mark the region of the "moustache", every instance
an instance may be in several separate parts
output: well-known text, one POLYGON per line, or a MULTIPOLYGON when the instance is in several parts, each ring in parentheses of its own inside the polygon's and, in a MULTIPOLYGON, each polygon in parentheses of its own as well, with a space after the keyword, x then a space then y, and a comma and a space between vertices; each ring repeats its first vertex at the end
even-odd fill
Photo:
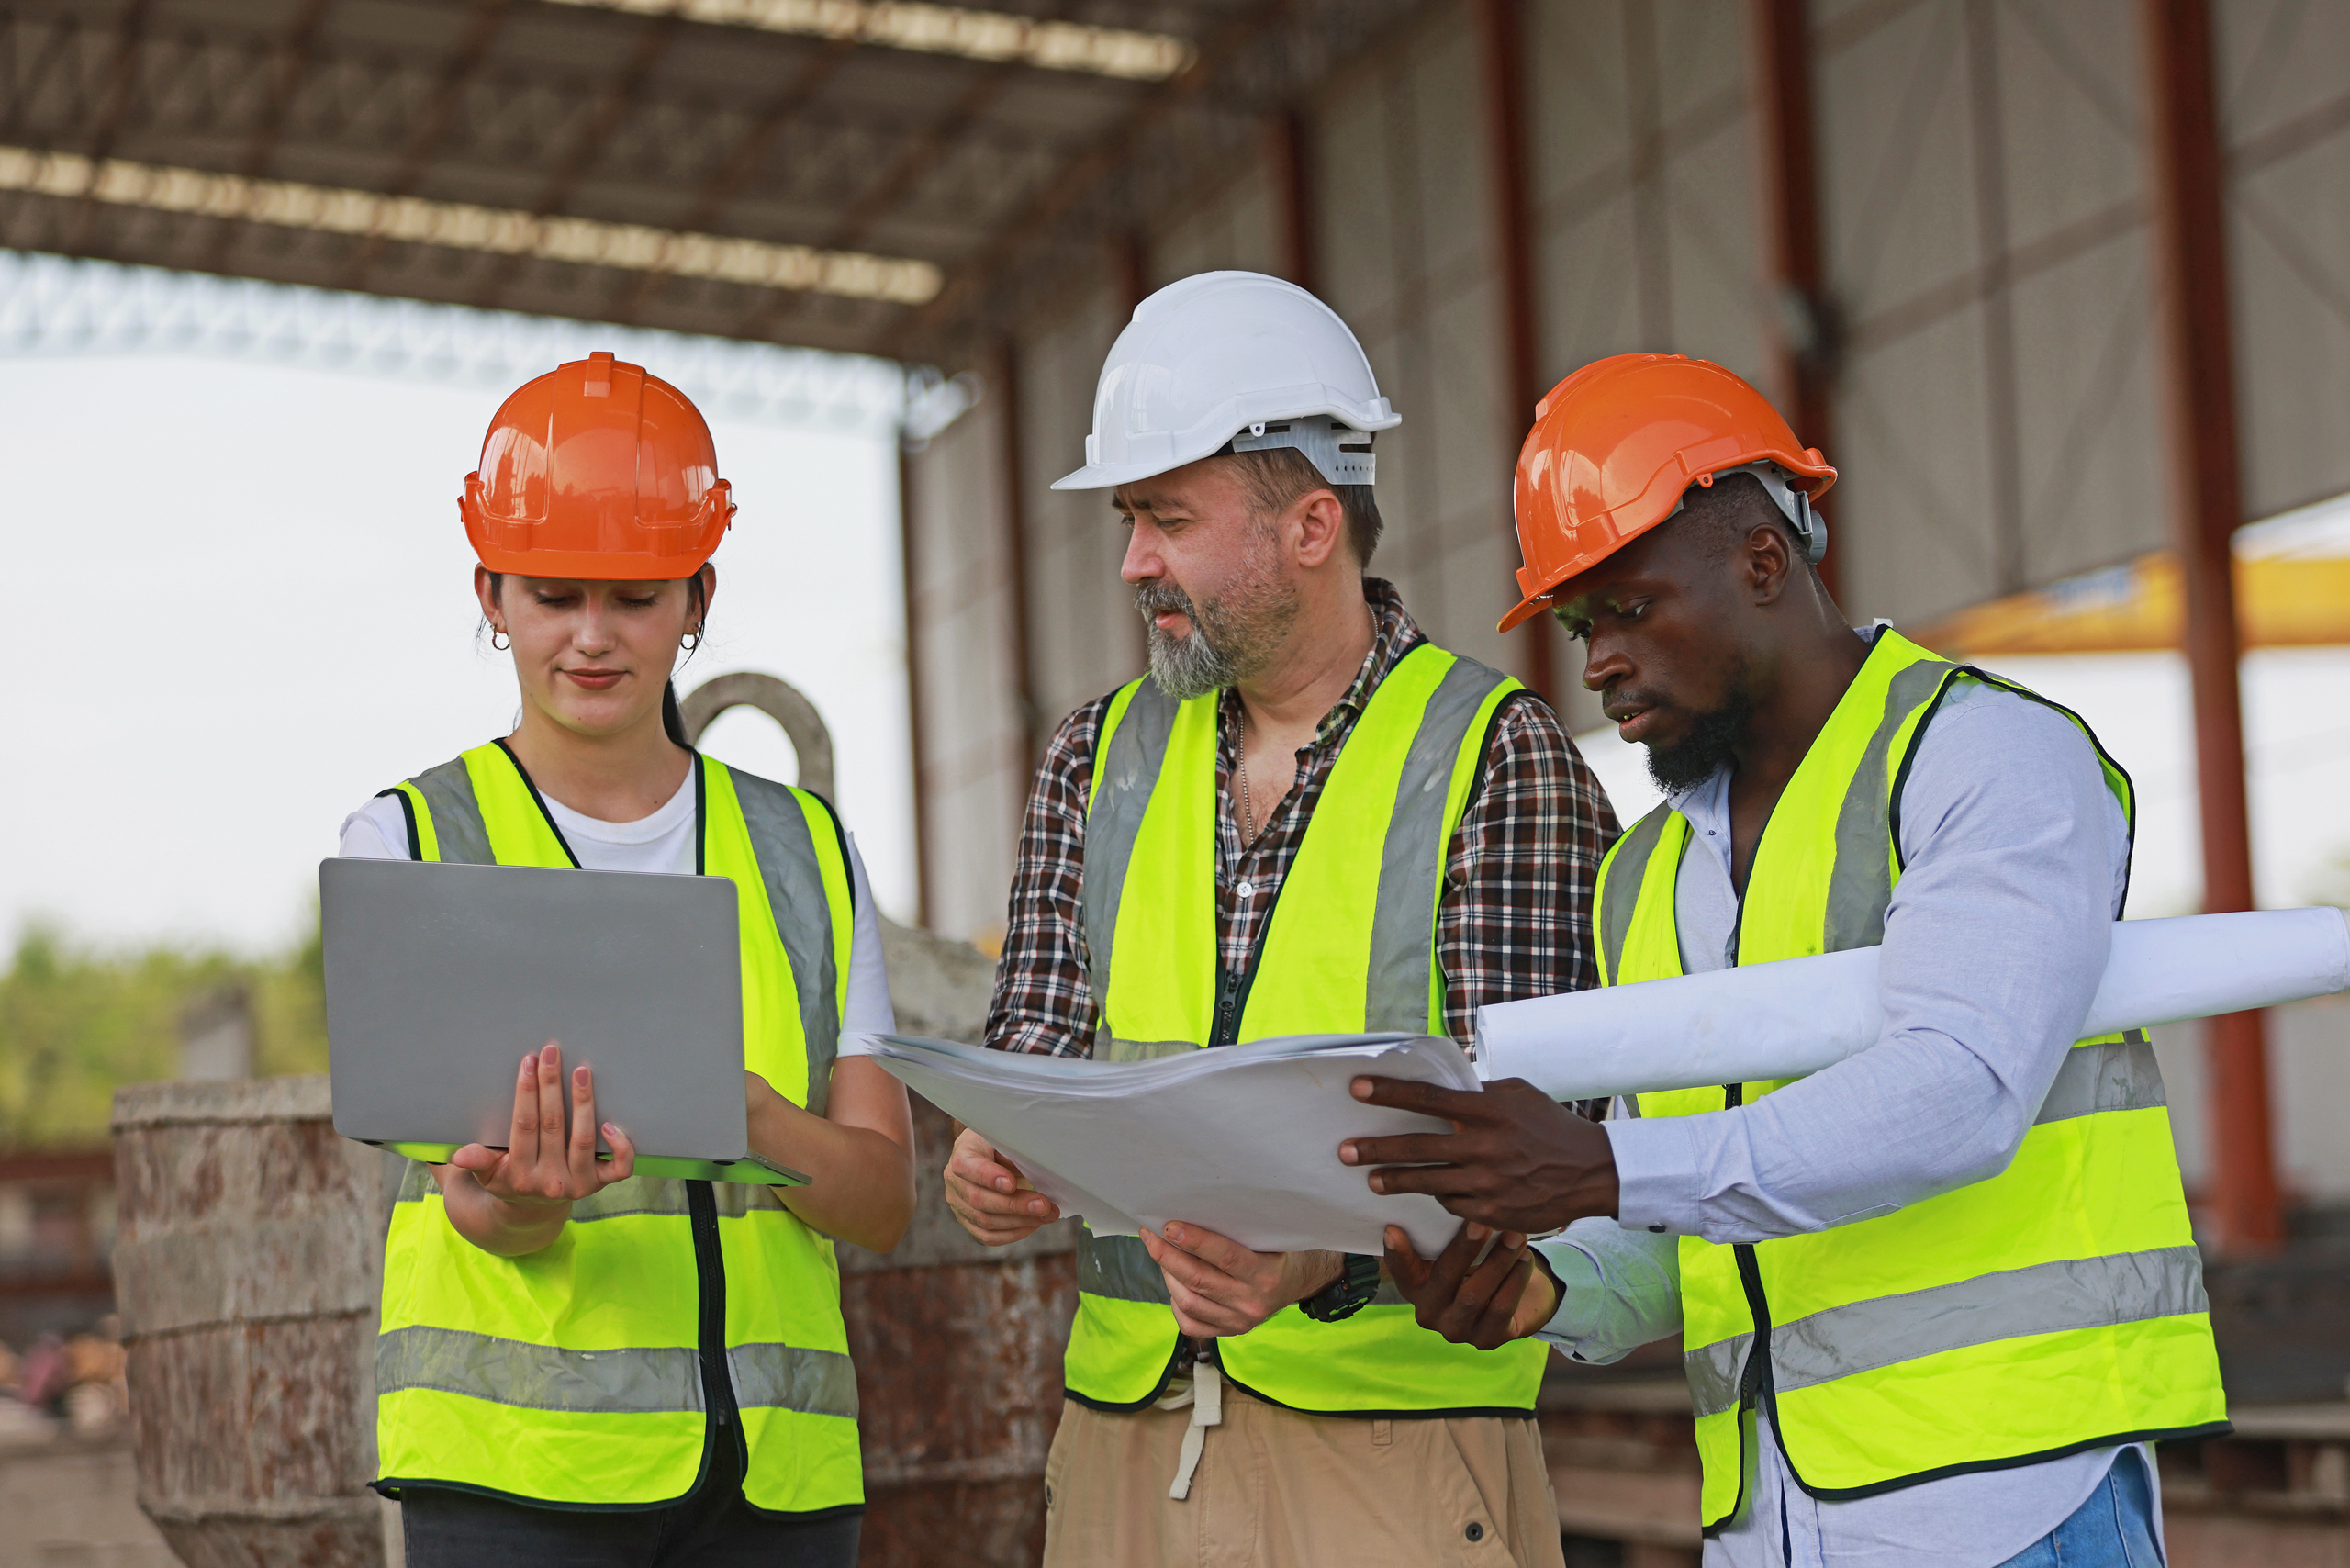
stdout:
POLYGON ((1137 611, 1147 620, 1167 613, 1181 613, 1191 619, 1196 628, 1198 617, 1192 600, 1180 588, 1162 580, 1154 580, 1138 585, 1135 590, 1135 600, 1137 611))
POLYGON ((1619 710, 1665 710, 1675 706, 1670 698, 1661 693, 1653 693, 1624 687, 1617 687, 1603 695, 1602 711, 1612 718, 1619 710))

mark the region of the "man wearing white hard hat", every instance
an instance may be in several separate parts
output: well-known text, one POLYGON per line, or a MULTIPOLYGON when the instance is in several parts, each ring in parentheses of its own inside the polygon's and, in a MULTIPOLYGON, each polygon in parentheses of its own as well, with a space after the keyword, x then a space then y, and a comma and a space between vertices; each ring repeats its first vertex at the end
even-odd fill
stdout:
MULTIPOLYGON (((1149 625, 1150 673, 1065 718, 1036 775, 1026 812, 987 1043, 998 1048, 1125 1060, 1286 1034, 1397 1030, 1468 1037, 1476 1006, 1592 985, 1591 881, 1616 825, 1600 790, 1547 705, 1511 679, 1427 642, 1389 583, 1363 575, 1380 536, 1372 440, 1399 423, 1347 325, 1305 290, 1258 274, 1214 273, 1170 285, 1140 304, 1102 369, 1084 465, 1055 487, 1105 490, 1130 537, 1122 572, 1149 625)), ((1371 1259, 1325 1253, 1259 1254, 1195 1226, 1170 1224, 1157 1237, 1082 1238, 1063 1421, 1047 1466, 1047 1564, 1561 1562, 1558 1521, 1532 1416, 1546 1354, 1536 1341, 1483 1351, 1423 1330, 1371 1259)), ((1058 1215, 981 1137, 964 1132, 946 1173, 949 1203, 975 1238, 1007 1245, 1058 1215)))

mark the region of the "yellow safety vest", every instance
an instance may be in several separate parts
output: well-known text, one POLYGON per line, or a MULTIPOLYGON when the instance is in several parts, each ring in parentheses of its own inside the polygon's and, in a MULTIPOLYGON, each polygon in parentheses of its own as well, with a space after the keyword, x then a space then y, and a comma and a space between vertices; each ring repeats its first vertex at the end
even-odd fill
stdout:
MULTIPOLYGON (((1470 799, 1495 710, 1518 682, 1425 644, 1403 657, 1374 690, 1330 772, 1247 973, 1227 976, 1219 966, 1216 890, 1217 695, 1176 703, 1147 677, 1113 695, 1097 743, 1084 848, 1082 902, 1091 985, 1108 1037, 1100 1054, 1119 1060, 1283 1035, 1397 1030, 1443 1035, 1444 977, 1435 960, 1435 926, 1448 847, 1470 799)), ((1529 1414, 1547 1350, 1536 1340, 1480 1352, 1418 1327, 1410 1305, 1389 1298, 1329 1325, 1286 1307, 1251 1332, 1216 1341, 1223 1374, 1259 1397, 1304 1411, 1349 1414, 1529 1414)), ((1065 1368, 1069 1394, 1099 1409, 1136 1410, 1158 1398, 1173 1370, 1181 1339, 1161 1273, 1136 1238, 1085 1235, 1078 1251, 1080 1300, 1065 1368)))
MULTIPOLYGON (((2000 1174, 1875 1218, 1748 1246, 1679 1239, 1685 1358, 1704 1472, 1702 1517, 1710 1529, 1738 1512, 1757 1405, 1767 1406, 1790 1470, 1812 1496, 1852 1499, 1960 1473, 2018 1466, 2105 1445, 2225 1431, 2224 1397, 2157 1064, 2141 1032, 2076 1042, 2010 1164, 2000 1174)), ((1755 849, 1734 940, 1735 962, 1752 964, 1878 944, 1901 864, 1901 790, 1919 741, 1953 680, 1964 676, 2044 702, 2011 682, 1942 660, 1886 629, 1787 785, 1755 849)), ((1615 845, 1602 866, 1595 919, 1603 984, 1627 983, 1682 974, 1674 890, 1692 827, 1683 815, 1661 805, 1615 845)), ((1640 1116, 1685 1115, 1749 1104, 1785 1081, 1639 1095, 1640 1116)), ((2083 729, 2126 816, 2135 816, 2131 783, 2076 716, 2057 708, 2083 729)))
MULTIPOLYGON (((760 1510, 807 1514, 862 1504, 856 1377, 847 1354, 834 1244, 785 1210, 770 1187, 634 1176, 576 1204, 557 1240, 529 1257, 499 1258, 472 1246, 451 1226, 431 1172, 411 1162, 389 1226, 376 1369, 381 1489, 444 1485, 552 1506, 643 1507, 671 1503, 691 1493, 717 1440, 744 1444, 745 1498, 760 1510)), ((698 870, 738 885, 746 1064, 789 1100, 822 1114, 840 1030, 854 919, 844 835, 822 799, 696 756, 698 870)), ((411 856, 420 860, 564 868, 577 864, 518 760, 494 742, 396 787, 408 821, 411 856)))

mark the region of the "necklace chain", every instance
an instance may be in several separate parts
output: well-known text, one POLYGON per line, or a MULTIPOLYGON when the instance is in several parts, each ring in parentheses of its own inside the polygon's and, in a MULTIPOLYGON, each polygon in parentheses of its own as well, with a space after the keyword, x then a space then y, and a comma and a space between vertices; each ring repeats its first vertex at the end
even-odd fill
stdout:
POLYGON ((1256 835, 1251 796, 1246 767, 1247 720, 1245 711, 1241 719, 1237 751, 1237 772, 1244 822, 1243 850, 1252 845, 1256 835))

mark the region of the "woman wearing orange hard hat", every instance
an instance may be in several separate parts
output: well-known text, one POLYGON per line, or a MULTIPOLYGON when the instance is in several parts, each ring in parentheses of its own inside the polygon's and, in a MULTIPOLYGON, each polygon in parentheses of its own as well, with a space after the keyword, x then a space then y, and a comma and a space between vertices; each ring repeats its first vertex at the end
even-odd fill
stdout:
POLYGON ((599 353, 530 381, 499 408, 459 505, 478 564, 473 587, 498 648, 511 648, 522 704, 515 730, 389 789, 344 822, 342 856, 731 876, 741 889, 747 1105, 754 1151, 813 1178, 786 1188, 637 1176, 625 1129, 599 1125, 612 1158, 599 1160, 593 1076, 551 1044, 519 1064, 511 1148, 465 1147, 439 1167, 410 1163, 388 1233, 377 1362, 380 1490, 399 1499, 411 1568, 460 1564, 853 1564, 863 1507, 855 1383, 842 1321, 833 1237, 887 1251, 912 1217, 912 1132, 904 1089, 867 1059, 836 1056, 842 1032, 892 1028, 875 914, 855 847, 828 801, 702 757, 687 743, 669 676, 706 627, 718 579, 710 561, 735 511, 706 422, 685 395, 640 368, 599 353), (561 1125, 567 1098, 573 1135, 540 1141, 534 1127, 561 1125))

